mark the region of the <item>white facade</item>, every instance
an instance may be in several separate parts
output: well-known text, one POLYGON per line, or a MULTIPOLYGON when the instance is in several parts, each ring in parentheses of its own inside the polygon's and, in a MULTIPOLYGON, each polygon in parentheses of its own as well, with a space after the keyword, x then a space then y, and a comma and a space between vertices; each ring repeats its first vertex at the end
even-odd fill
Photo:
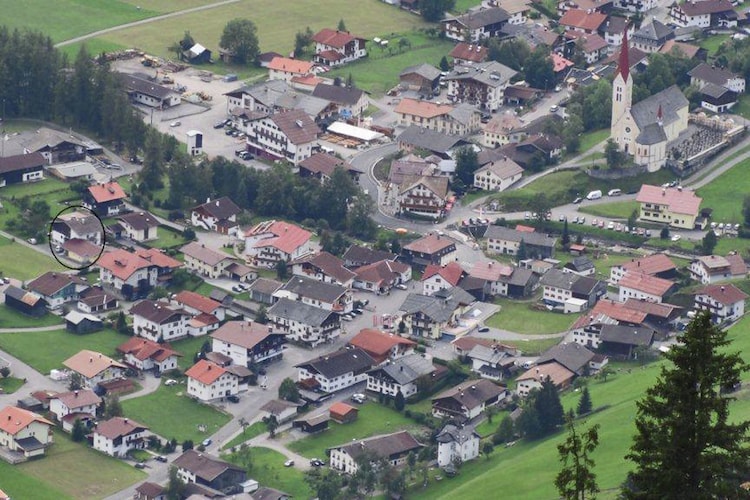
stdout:
POLYGON ((507 85, 507 81, 505 84, 496 86, 487 85, 483 85, 473 81, 469 82, 460 79, 448 80, 448 94, 456 96, 467 95, 475 95, 475 98, 470 98, 458 99, 462 102, 466 102, 479 105, 481 109, 495 111, 502 107, 504 102, 504 90, 507 85), (481 86, 483 90, 476 92, 470 91, 469 86, 481 86))
POLYGON ((95 416, 98 405, 97 403, 76 407, 71 409, 67 406, 59 398, 54 398, 50 400, 50 411, 55 417, 57 421, 61 422, 64 417, 71 413, 86 413, 95 416))
POLYGON ((185 255, 184 263, 186 267, 212 279, 216 279, 225 275, 226 273, 226 267, 230 265, 233 262, 229 256, 217 264, 212 266, 189 255, 185 255))
POLYGON ((658 2, 655 0, 615 0, 614 4, 617 8, 630 11, 631 12, 646 12, 656 7, 658 2))
POLYGON ((500 192, 505 190, 522 178, 522 171, 510 177, 502 178, 493 172, 488 168, 481 168, 474 173, 474 186, 483 190, 496 191, 500 192))
POLYGON ((454 463, 454 460, 458 459, 463 463, 474 459, 479 456, 479 451, 480 437, 475 433, 471 433, 469 438, 462 441, 438 442, 438 459, 437 457, 438 466, 442 468, 454 463))
POLYGON ((567 301, 572 298, 572 290, 548 285, 544 285, 543 289, 543 293, 542 300, 563 304, 567 301))
POLYGON ((723 303, 706 294, 699 294, 695 296, 694 308, 697 310, 705 310, 710 312, 714 321, 718 323, 735 321, 740 319, 744 315, 745 305, 744 299, 733 303, 723 303))
POLYGON ((430 296, 439 291, 450 288, 454 286, 450 283, 443 277, 439 274, 436 274, 423 281, 422 280, 423 294, 424 295, 430 296))
POLYGON ((130 450, 145 448, 146 442, 144 438, 148 430, 144 429, 139 432, 134 432, 125 436, 121 436, 113 440, 95 432, 93 436, 93 449, 114 457, 125 457, 130 450))
POLYGON ((12 451, 17 451, 23 453, 27 458, 45 455, 46 446, 53 443, 53 439, 52 426, 38 421, 34 421, 13 435, 12 435, 0 429, 0 447, 5 447, 12 451), (15 441, 30 437, 35 438, 42 443, 45 447, 38 450, 34 450, 29 452, 24 452, 15 441))
POLYGON ((157 342, 161 339, 167 342, 184 337, 188 336, 187 326, 191 316, 183 314, 176 314, 177 320, 169 323, 161 324, 156 323, 134 313, 133 318, 133 329, 136 335, 153 341, 157 342))
POLYGON ((267 117, 258 120, 254 120, 249 123, 247 127, 247 145, 254 150, 259 150, 276 159, 282 159, 297 165, 312 155, 312 147, 317 144, 317 139, 307 142, 296 144, 290 141, 283 131, 278 128, 271 118, 267 117))
POLYGON ((340 324, 332 328, 321 326, 314 326, 298 321, 285 318, 268 316, 281 333, 285 333, 287 340, 297 342, 303 342, 311 347, 315 347, 327 341, 331 341, 340 335, 340 324))
POLYGON ((114 275, 110 270, 100 267, 100 280, 102 284, 107 284, 111 286, 116 290, 122 290, 124 285, 129 285, 135 288, 139 288, 138 285, 141 280, 147 280, 150 286, 156 286, 158 275, 158 269, 155 265, 150 267, 138 269, 131 274, 128 278, 124 280, 114 275))
POLYGON ((211 384, 205 384, 194 378, 188 376, 188 387, 187 392, 189 396, 194 397, 202 401, 209 401, 231 395, 235 395, 239 393, 239 381, 237 376, 227 372, 225 372, 211 384))
POLYGON ((399 384, 391 380, 391 381, 382 380, 371 375, 367 375, 367 390, 370 391, 384 394, 395 398, 399 390, 403 395, 405 399, 419 392, 415 381, 405 384, 399 384))
POLYGON ((527 379, 522 381, 518 381, 516 391, 519 396, 525 398, 532 390, 537 389, 541 389, 542 385, 539 381, 532 379, 527 379))
POLYGON ((367 374, 366 372, 356 375, 351 371, 330 379, 319 373, 310 372, 306 369, 298 366, 298 374, 297 381, 313 378, 319 383, 322 390, 329 393, 339 391, 351 386, 367 380, 367 374))
POLYGON ((624 302, 630 298, 651 302, 662 303, 662 296, 645 292, 645 291, 638 290, 621 285, 619 289, 618 298, 619 302, 624 302))

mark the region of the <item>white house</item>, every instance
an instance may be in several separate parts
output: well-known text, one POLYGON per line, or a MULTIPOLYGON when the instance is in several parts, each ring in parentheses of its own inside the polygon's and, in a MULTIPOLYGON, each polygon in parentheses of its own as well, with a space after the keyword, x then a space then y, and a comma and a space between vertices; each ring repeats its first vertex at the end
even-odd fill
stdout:
POLYGON ((148 212, 142 211, 121 215, 117 217, 118 222, 122 229, 123 234, 129 239, 140 242, 154 240, 158 238, 158 228, 160 224, 156 217, 148 212))
POLYGON ((221 322, 225 319, 225 308, 222 303, 205 296, 189 290, 183 290, 175 295, 171 300, 186 311, 193 315, 206 314, 214 316, 221 322))
POLYGON ((406 431, 402 431, 391 434, 375 436, 330 448, 330 468, 349 474, 354 474, 358 471, 357 458, 366 452, 370 452, 374 459, 385 459, 391 466, 398 467, 405 464, 410 453, 418 453, 423 446, 410 434, 406 431))
POLYGON ((53 423, 33 412, 13 406, 8 406, 0 410, 0 447, 4 447, 13 452, 21 453, 26 458, 30 458, 44 455, 46 448, 53 443, 53 423))
POLYGON ((670 21, 679 26, 686 27, 693 26, 702 28, 715 27, 732 27, 737 25, 738 18, 733 6, 729 0, 701 0, 699 1, 691 0, 680 3, 676 1, 671 4, 669 12, 670 21))
MULTIPOLYGON (((473 11, 458 17, 454 17, 450 16, 442 21, 442 28, 446 38, 460 42, 478 42, 483 39, 497 36, 503 26, 509 22, 510 16, 508 12, 502 8, 492 7, 494 8, 481 9, 473 11)), ((514 19, 514 22, 519 22, 521 19, 514 19)))
POLYGON ((437 458, 438 466, 442 468, 454 464, 458 459, 462 463, 475 459, 479 456, 480 435, 470 426, 459 428, 452 424, 447 424, 440 432, 436 438, 438 445, 438 456, 437 458))
POLYGON ((326 283, 304 276, 292 276, 286 284, 276 291, 273 296, 280 299, 285 298, 328 311, 344 314, 352 311, 353 307, 353 295, 351 290, 345 287, 332 283, 326 283))
POLYGON ((117 347, 117 351, 124 355, 124 361, 129 365, 139 370, 143 371, 154 370, 159 373, 178 368, 177 361, 181 354, 173 350, 169 344, 160 343, 144 338, 135 336, 130 338, 125 342, 117 347))
POLYGON ((435 382, 434 378, 436 370, 431 361, 418 354, 411 354, 383 364, 367 372, 367 390, 395 397, 400 391, 405 399, 419 392, 418 382, 421 378, 427 385, 435 382))
POLYGON ((182 309, 172 308, 166 303, 149 300, 143 300, 132 307, 130 311, 133 318, 133 328, 135 335, 157 342, 162 341, 170 341, 188 336, 187 326, 192 316, 182 309))
POLYGON ((247 127, 247 146, 249 151, 256 155, 272 161, 280 160, 287 161, 295 166, 312 155, 312 147, 317 144, 317 140, 320 130, 315 122, 304 110, 293 109, 268 116, 258 116, 250 120, 247 127))
POLYGON ((446 417, 470 420, 482 414, 486 408, 500 404, 508 395, 506 387, 496 384, 489 380, 482 379, 467 381, 443 392, 432 399, 432 415, 439 418, 446 417))
POLYGON ((86 389, 83 389, 57 394, 49 400, 50 412, 58 422, 62 423, 64 430, 71 431, 75 419, 95 419, 97 410, 102 400, 94 391, 86 389))
POLYGON ((113 359, 98 352, 87 350, 81 350, 81 351, 62 362, 65 367, 80 375, 85 387, 93 389, 97 384, 121 378, 124 378, 124 374, 127 366, 113 359))
POLYGON ((361 349, 355 348, 340 350, 294 366, 298 370, 297 378, 298 382, 310 388, 315 388, 328 393, 339 391, 351 386, 367 380, 367 373, 376 363, 370 356, 361 349))
POLYGON ((466 274, 459 263, 455 262, 450 262, 444 266, 434 265, 428 265, 425 270, 422 276, 421 281, 423 289, 423 295, 430 296, 436 292, 457 286, 462 277, 466 274))
POLYGON ((689 269, 692 279, 699 281, 703 284, 710 284, 735 279, 746 278, 748 270, 747 266, 741 255, 735 252, 730 254, 725 257, 716 255, 702 256, 692 261, 689 269))
POLYGON ((312 59, 317 63, 329 66, 339 66, 366 56, 366 39, 352 35, 346 31, 341 31, 325 28, 313 35, 312 40, 315 44, 315 54, 312 59))
POLYGON ((150 107, 158 109, 163 109, 175 106, 181 104, 181 95, 174 90, 170 88, 132 74, 120 73, 116 73, 122 83, 124 89, 131 101, 150 107))
POLYGON ((93 448, 108 455, 115 457, 125 457, 130 450, 144 449, 146 446, 146 434, 149 428, 130 419, 121 417, 115 417, 99 423, 95 428, 93 434, 93 448))
POLYGON ((191 209, 191 224, 195 227, 218 232, 222 234, 235 234, 239 226, 237 219, 237 215, 241 213, 241 209, 228 197, 222 197, 214 200, 208 200, 204 203, 191 209))
POLYGON ((67 241, 73 239, 80 239, 89 241, 97 245, 101 245, 103 237, 104 229, 98 218, 86 210, 85 213, 79 212, 68 213, 58 216, 53 222, 51 228, 50 239, 53 243, 61 245, 67 241))
POLYGON ((303 77, 312 74, 316 64, 306 61, 298 60, 281 57, 274 57, 268 65, 269 73, 269 80, 282 80, 290 84, 293 78, 298 77, 303 77))
POLYGON ((517 386, 516 391, 519 396, 526 397, 533 389, 540 389, 544 380, 548 379, 553 382, 558 389, 563 389, 569 386, 576 373, 568 369, 560 363, 552 362, 533 367, 517 378, 517 386))
POLYGON ((311 347, 315 347, 339 336, 341 323, 339 314, 294 300, 281 297, 267 312, 270 324, 278 331, 286 335, 287 339, 291 341, 301 342, 311 347))
POLYGON ((211 335, 212 341, 212 351, 231 357, 233 364, 247 367, 255 363, 265 363, 280 359, 283 355, 283 346, 286 342, 285 334, 279 333, 273 333, 272 327, 249 321, 229 321, 223 325, 211 335))
POLYGON ((184 254, 186 267, 210 278, 215 279, 228 274, 227 268, 236 261, 226 253, 215 251, 198 242, 190 242, 179 250, 184 254))
POLYGON ((103 253, 96 264, 100 269, 100 280, 103 285, 108 285, 118 291, 129 300, 144 295, 157 283, 159 267, 150 261, 122 249, 116 249, 103 253))
POLYGON ((296 260, 312 252, 311 238, 312 234, 308 231, 294 224, 282 221, 268 220, 258 224, 244 233, 246 253, 248 258, 255 266, 271 268, 275 267, 280 261, 289 262, 296 260))
POLYGON ((474 172, 474 186, 483 190, 498 191, 503 191, 521 179, 524 169, 510 158, 504 157, 504 158, 491 162, 481 167, 474 172))
POLYGON ((667 294, 673 289, 675 285, 673 281, 668 280, 649 275, 639 272, 629 271, 619 280, 619 301, 623 302, 628 299, 631 298, 653 302, 661 303, 667 294))
POLYGON ((466 356, 472 361, 472 371, 479 374, 481 377, 493 380, 502 380, 515 364, 515 358, 498 344, 489 347, 481 344, 476 344, 466 356))
POLYGON ((698 311, 705 310, 710 312, 715 323, 731 322, 738 320, 744 315, 745 301, 748 296, 747 294, 732 284, 714 284, 706 286, 695 293, 694 305, 694 309, 698 311))
POLYGON ((188 387, 187 392, 189 396, 194 397, 202 401, 209 401, 232 395, 236 395, 239 391, 239 377, 216 364, 206 360, 202 359, 184 373, 188 378, 188 387))

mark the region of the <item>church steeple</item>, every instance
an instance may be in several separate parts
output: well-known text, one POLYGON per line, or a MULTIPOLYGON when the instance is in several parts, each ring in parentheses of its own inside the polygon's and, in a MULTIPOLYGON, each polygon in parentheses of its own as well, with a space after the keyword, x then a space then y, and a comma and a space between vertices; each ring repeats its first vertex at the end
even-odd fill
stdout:
POLYGON ((635 125, 632 121, 630 113, 632 101, 633 77, 630 72, 628 38, 626 25, 622 38, 622 45, 620 51, 617 70, 612 85, 611 130, 611 136, 622 150, 628 152, 631 145, 638 133, 635 125))
POLYGON ((629 55, 627 29, 627 24, 623 33, 622 42, 619 57, 618 64, 617 73, 622 75, 623 80, 627 81, 629 74, 629 55))

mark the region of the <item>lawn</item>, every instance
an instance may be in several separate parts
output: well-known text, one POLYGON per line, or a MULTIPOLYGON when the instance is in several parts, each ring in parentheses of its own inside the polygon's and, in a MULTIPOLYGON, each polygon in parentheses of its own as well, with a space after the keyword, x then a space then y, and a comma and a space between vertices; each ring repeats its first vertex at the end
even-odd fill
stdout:
POLYGON ((97 332, 84 335, 77 335, 63 329, 43 332, 8 333, 0 335, 0 349, 8 352, 28 364, 41 373, 48 374, 53 368, 62 368, 62 362, 83 349, 87 349, 100 352, 106 355, 114 355, 116 347, 126 341, 128 337, 107 329, 97 332))
POLYGON ((579 152, 582 153, 588 151, 598 144, 604 141, 609 137, 610 133, 610 129, 603 129, 584 133, 581 137, 579 152))
POLYGON ((0 191, 0 199, 8 200, 20 197, 42 195, 62 191, 67 191, 71 193, 68 184, 55 178, 48 177, 41 181, 25 184, 16 184, 4 187, 0 191))
POLYGON ((58 316, 49 313, 40 318, 35 318, 21 313, 3 304, 0 304, 0 328, 24 328, 50 326, 57 325, 64 326, 64 319, 58 316))
MULTIPOLYGON (((263 447, 250 447, 252 467, 248 475, 259 482, 263 487, 270 487, 288 493, 291 497, 300 499, 313 498, 314 494, 305 481, 303 472, 293 467, 288 468, 283 465, 286 460, 285 456, 274 450, 263 447)), ((227 459, 232 462, 232 455, 223 455, 227 459)))
POLYGON ((225 450, 230 449, 266 432, 266 427, 265 423, 261 421, 257 421, 248 427, 241 433, 227 443, 222 446, 220 450, 225 450))
POLYGON ((522 302, 505 299, 499 299, 494 302, 501 306, 501 310, 489 318, 485 323, 488 326, 518 333, 531 335, 557 333, 567 330, 577 317, 576 315, 567 315, 534 308, 539 302, 522 302))
MULTIPOLYGON (((48 483, 41 481, 36 477, 21 470, 19 466, 9 464, 0 459, 0 478, 2 478, 2 490, 12 498, 32 498, 38 500, 60 500, 74 498, 64 492, 55 481, 48 483)), ((43 462, 47 460, 46 458, 41 460, 43 462)))
POLYGON ((750 176, 747 175, 747 171, 750 167, 750 158, 740 162, 708 184, 698 189, 695 194, 703 198, 701 208, 713 208, 712 221, 723 222, 742 223, 742 201, 750 192, 750 176))
POLYGON ((180 247, 188 243, 188 240, 182 236, 182 234, 176 231, 168 229, 163 226, 158 229, 158 239, 147 242, 146 245, 153 248, 165 249, 167 248, 180 247))
POLYGON ((516 348, 521 350, 524 355, 538 355, 560 342, 561 338, 551 338, 553 339, 525 340, 503 340, 502 343, 516 348))
POLYGON ((202 346, 207 340, 210 341, 209 337, 189 337, 182 340, 171 342, 172 347, 180 353, 183 357, 178 358, 178 367, 184 371, 190 368, 194 363, 193 359, 195 354, 200 351, 202 346))
POLYGON ((217 410, 211 406, 199 403, 186 395, 186 387, 183 383, 169 387, 161 385, 157 391, 148 395, 128 400, 122 402, 124 415, 150 427, 151 431, 167 439, 175 438, 180 443, 186 440, 192 440, 196 443, 200 443, 206 437, 214 433, 230 420, 230 416, 217 410), (206 433, 202 433, 197 429, 200 424, 208 426, 206 433))
POLYGON ((7 376, 9 377, 0 378, 0 394, 10 394, 14 393, 24 385, 25 380, 11 376, 7 376))
MULTIPOLYGON (((105 498, 133 484, 146 479, 146 474, 120 460, 102 454, 81 443, 74 443, 67 434, 57 431, 54 436, 55 443, 48 451, 46 457, 15 466, 17 470, 35 478, 44 485, 58 489, 69 497, 82 499, 105 498)), ((39 498, 35 491, 34 494, 25 496, 18 494, 17 498, 39 498)))
POLYGON ((338 445, 347 443, 353 440, 410 429, 419 429, 418 425, 408 418, 392 409, 373 402, 369 402, 359 407, 359 416, 355 422, 348 424, 339 424, 332 421, 329 424, 329 429, 321 433, 289 443, 288 448, 308 458, 324 458, 326 454, 326 449, 338 445))
POLYGON ((491 423, 485 418, 475 429, 479 434, 483 438, 487 437, 493 434, 497 429, 500 423, 509 413, 508 411, 501 411, 494 415, 491 423))
MULTIPOLYGON (((605 280, 609 279, 611 267, 621 264, 639 256, 640 255, 630 254, 606 253, 602 253, 598 255, 591 253, 587 255, 593 261, 596 271, 596 278, 605 280)), ((564 254, 560 253, 556 254, 556 258, 560 260, 562 265, 572 261, 574 257, 570 254, 564 254)))
POLYGON ((609 219, 616 219, 627 220, 634 210, 638 211, 638 203, 635 201, 619 201, 621 202, 616 202, 579 207, 579 211, 582 212, 600 217, 605 217, 609 219))
POLYGON ((456 0, 455 5, 452 12, 458 13, 462 13, 467 11, 471 8, 475 7, 481 4, 481 0, 456 0))
POLYGON ((700 47, 706 49, 709 54, 709 57, 713 57, 716 53, 721 45, 726 41, 730 39, 731 34, 719 34, 710 36, 702 40, 699 44, 700 47))

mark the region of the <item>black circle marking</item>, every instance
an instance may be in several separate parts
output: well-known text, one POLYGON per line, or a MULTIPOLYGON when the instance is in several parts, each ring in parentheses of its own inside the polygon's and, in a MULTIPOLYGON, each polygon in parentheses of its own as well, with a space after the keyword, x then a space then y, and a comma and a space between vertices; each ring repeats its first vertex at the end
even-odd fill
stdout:
POLYGON ((51 252, 56 261, 66 268, 77 271, 84 270, 94 265, 99 259, 103 253, 106 243, 106 235, 104 223, 98 215, 90 209, 81 205, 71 205, 61 210, 50 222, 48 233, 48 244, 51 252), (81 267, 74 267, 63 261, 59 258, 53 247, 51 236, 53 225, 56 220, 67 211, 72 210, 79 210, 79 209, 87 212, 94 216, 100 224, 102 234, 101 247, 99 253, 95 259, 90 263, 81 267))

